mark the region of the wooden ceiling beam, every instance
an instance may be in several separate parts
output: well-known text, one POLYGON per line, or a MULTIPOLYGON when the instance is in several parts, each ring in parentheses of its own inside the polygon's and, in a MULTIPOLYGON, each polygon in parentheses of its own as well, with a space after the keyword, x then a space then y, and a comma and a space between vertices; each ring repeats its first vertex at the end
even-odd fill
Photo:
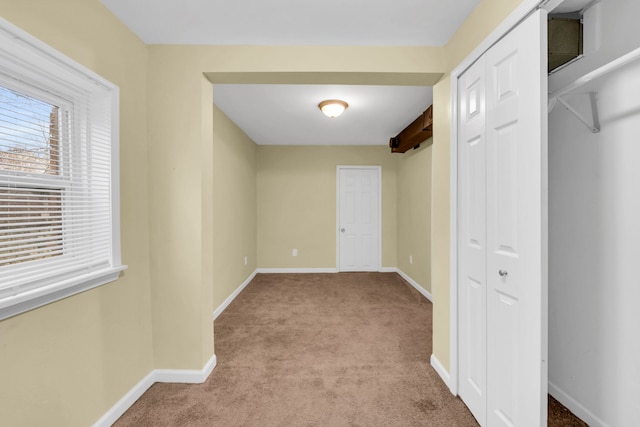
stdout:
POLYGON ((403 153, 413 148, 417 148, 428 139, 432 137, 433 133, 433 107, 432 105, 396 136, 391 138, 389 144, 392 153, 403 153))

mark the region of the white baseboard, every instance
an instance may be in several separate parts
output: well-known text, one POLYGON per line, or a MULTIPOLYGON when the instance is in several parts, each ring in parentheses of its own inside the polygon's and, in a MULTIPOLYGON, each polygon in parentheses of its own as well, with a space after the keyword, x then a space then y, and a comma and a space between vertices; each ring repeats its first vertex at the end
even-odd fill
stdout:
POLYGON ((110 409, 95 423, 94 422, 93 427, 108 427, 115 423, 154 383, 154 371, 152 371, 139 382, 128 392, 110 409))
POLYGON ((217 364, 215 353, 201 370, 184 370, 158 369, 154 370, 155 377, 154 378, 155 382, 172 383, 182 383, 199 384, 205 382, 217 364))
POLYGON ((550 382, 548 382, 548 393, 552 396, 579 418, 592 427, 609 427, 609 425, 599 418, 568 394, 550 382))
POLYGON ((443 366, 434 354, 432 354, 430 358, 430 364, 439 375, 448 388, 451 390, 450 383, 450 377, 449 373, 443 366))
POLYGON ((431 294, 427 291, 414 280, 400 269, 395 269, 396 272, 413 287, 426 298, 430 301, 433 302, 433 298, 431 294))
POLYGON ((216 366, 217 361, 215 353, 201 370, 175 370, 157 369, 152 371, 147 375, 130 390, 110 409, 92 426, 94 427, 110 427, 156 382, 179 383, 204 383, 208 377, 216 366))
POLYGON ((398 272, 398 269, 395 267, 381 267, 379 270, 379 272, 385 273, 389 273, 398 272))
POLYGON ((219 307, 215 309, 213 317, 214 321, 228 306, 239 294, 255 277, 257 273, 257 269, 222 303, 219 307))
POLYGON ((336 273, 339 271, 335 268, 259 268, 255 271, 258 273, 275 273, 279 274, 296 273, 336 273))

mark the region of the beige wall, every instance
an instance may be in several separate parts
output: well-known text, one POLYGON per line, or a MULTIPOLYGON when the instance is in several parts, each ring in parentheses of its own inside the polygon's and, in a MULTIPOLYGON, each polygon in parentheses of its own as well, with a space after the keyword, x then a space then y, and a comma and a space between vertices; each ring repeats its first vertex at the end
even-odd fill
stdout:
POLYGON ((146 82, 147 48, 96 0, 61 0, 51 1, 21 0, 0 2, 0 8, 3 17, 121 87, 121 205, 123 262, 130 267, 118 281, 0 322, 0 424, 10 426, 90 426, 153 368, 149 287, 149 249, 147 181, 146 82))
MULTIPOLYGON (((148 137, 153 149, 149 151, 149 220, 150 232, 154 361, 156 368, 201 369, 213 352, 213 325, 207 321, 214 309, 213 297, 214 291, 210 253, 214 238, 211 231, 214 223, 210 189, 205 178, 212 174, 215 153, 211 153, 211 122, 213 115, 211 88, 203 76, 204 72, 212 82, 261 83, 285 83, 321 79, 325 84, 364 81, 370 84, 401 84, 419 81, 432 82, 441 76, 445 61, 442 48, 419 47, 413 48, 362 47, 222 46, 169 46, 155 45, 148 47, 148 137)), ((383 262, 395 263, 395 248, 383 254, 383 262)))
POLYGON ((336 268, 336 174, 338 165, 361 165, 382 166, 382 266, 387 267, 396 267, 396 158, 386 146, 258 146, 258 267, 263 268, 336 268), (298 257, 292 257, 292 248, 298 249, 298 257))
POLYGON ((225 115, 221 110, 214 106, 213 125, 214 172, 213 179, 214 213, 214 307, 218 307, 255 271, 257 264, 257 232, 256 153, 257 149, 256 144, 225 115), (245 255, 248 261, 247 265, 243 264, 245 255))
POLYGON ((433 353, 444 366, 448 370, 450 363, 450 318, 450 278, 449 274, 450 262, 450 146, 451 101, 450 78, 446 77, 434 87, 434 127, 432 159, 432 214, 431 237, 431 250, 432 258, 431 285, 433 300, 433 353))
POLYGON ((397 267, 409 276, 427 291, 431 293, 431 186, 432 164, 432 148, 431 141, 427 141, 418 149, 409 151, 403 154, 396 154, 398 161, 397 196, 397 228, 398 238, 397 252, 398 256, 397 267), (410 256, 414 258, 410 264, 410 256))
POLYGON ((482 0, 455 33, 445 47, 445 53, 448 72, 452 71, 459 64, 495 29, 525 0, 482 0))
MULTIPOLYGON (((449 164, 450 160, 451 92, 451 79, 447 75, 434 86, 434 144, 433 148, 432 229, 432 289, 434 300, 433 327, 433 353, 444 367, 449 371, 449 343, 449 299, 450 277, 449 273, 450 205, 450 174, 449 164)), ((523 0, 483 0, 465 21, 445 47, 445 52, 447 63, 447 71, 450 72, 476 48, 523 0)))
MULTIPOLYGON (((201 259, 201 283, 199 287, 200 299, 199 305, 194 303, 195 309, 199 309, 200 325, 200 366, 206 364, 211 358, 214 353, 214 348, 211 313, 214 308, 214 179, 214 161, 215 157, 213 144, 214 138, 212 103, 212 97, 205 94, 211 95, 211 86, 208 80, 204 78, 199 78, 201 96, 200 101, 201 126, 200 147, 202 158, 201 165, 201 227, 200 231, 201 259)), ((152 290, 156 286, 152 283, 152 290)))
POLYGON ((149 47, 148 96, 148 135, 152 148, 149 152, 150 185, 149 190, 150 213, 149 218, 150 233, 153 331, 154 357, 155 367, 162 369, 201 369, 213 353, 213 329, 211 318, 214 309, 213 298, 213 156, 213 110, 211 85, 202 75, 189 67, 192 62, 185 58, 180 62, 167 62, 153 47, 149 47))

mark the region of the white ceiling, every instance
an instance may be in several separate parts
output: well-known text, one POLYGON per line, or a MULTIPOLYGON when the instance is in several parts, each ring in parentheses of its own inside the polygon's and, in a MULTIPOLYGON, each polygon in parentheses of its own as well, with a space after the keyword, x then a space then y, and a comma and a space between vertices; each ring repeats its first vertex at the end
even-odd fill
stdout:
POLYGON ((593 3, 593 0, 565 0, 557 7, 550 13, 568 13, 581 11, 583 9, 591 3, 593 3))
MULTIPOLYGON (((443 46, 480 0, 200 0, 101 0, 114 14, 147 44, 272 45, 379 46, 443 46)), ((387 145, 389 138, 396 135, 432 103, 432 88, 391 86, 267 85, 215 85, 214 102, 258 144, 276 144, 387 145), (351 106, 339 119, 329 119, 322 115, 316 106, 320 101, 329 98, 345 99, 351 106)))
POLYGON ((351 86, 329 85, 228 85, 214 85, 213 96, 215 104, 250 137, 259 145, 388 145, 389 138, 396 135, 422 113, 432 102, 432 88, 409 86, 351 86), (329 119, 319 110, 318 105, 323 99, 344 99, 350 106, 339 118, 329 119))
POLYGON ((441 46, 445 44, 480 0, 236 0, 101 0, 111 11, 147 44, 271 45, 379 46, 441 46))
MULTIPOLYGON (((147 44, 274 45, 379 46, 443 46, 480 0, 190 0, 101 0, 112 12, 147 44)), ((336 145, 384 145, 432 103, 432 88, 392 86, 268 85, 215 85, 214 102, 258 144, 317 145, 327 144, 336 145), (328 119, 316 108, 319 101, 332 98, 344 99, 351 107, 338 119, 328 119)), ((554 13, 579 10, 592 0, 565 0, 554 13)))

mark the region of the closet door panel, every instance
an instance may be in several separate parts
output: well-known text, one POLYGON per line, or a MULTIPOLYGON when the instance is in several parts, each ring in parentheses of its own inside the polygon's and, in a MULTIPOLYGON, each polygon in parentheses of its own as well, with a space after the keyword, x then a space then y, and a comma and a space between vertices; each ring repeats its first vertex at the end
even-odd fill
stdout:
POLYGON ((546 105, 545 38, 546 13, 537 11, 488 51, 486 55, 487 75, 487 308, 487 358, 488 396, 487 421, 489 426, 540 426, 546 424, 546 315, 546 266, 543 260, 543 242, 546 238, 543 211, 546 207, 546 189, 544 185, 546 178, 546 115, 541 106, 546 105))
POLYGON ((461 259, 459 275, 460 332, 459 343, 461 357, 459 362, 460 382, 460 395, 480 424, 486 423, 486 254, 487 250, 486 237, 486 184, 485 97, 485 65, 483 57, 459 79, 460 113, 459 121, 461 128, 459 143, 460 179, 459 204, 461 211, 461 220, 459 238, 460 255, 461 259))

